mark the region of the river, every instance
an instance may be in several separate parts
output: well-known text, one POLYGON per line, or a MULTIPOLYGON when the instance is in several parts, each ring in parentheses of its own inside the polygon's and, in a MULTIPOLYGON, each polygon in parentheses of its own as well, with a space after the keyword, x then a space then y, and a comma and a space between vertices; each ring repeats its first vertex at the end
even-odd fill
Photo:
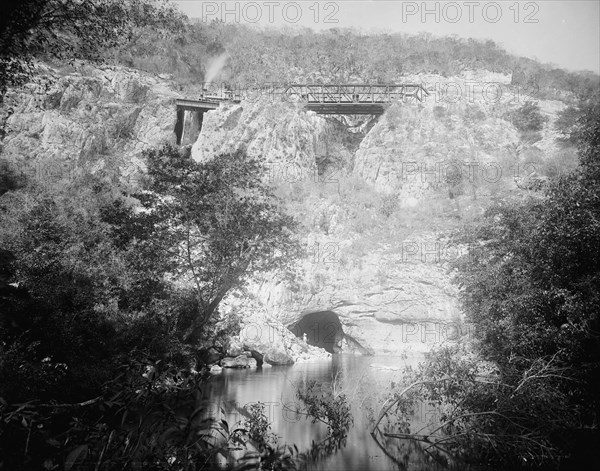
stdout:
MULTIPOLYGON (((300 406, 296 394, 297 386, 311 380, 331 385, 334 378, 349 400, 355 424, 350 428, 345 446, 329 456, 309 464, 310 471, 379 471, 399 469, 404 470, 428 470, 447 469, 436 463, 417 442, 410 440, 388 439, 384 451, 370 434, 371 423, 368 418, 378 415, 381 406, 391 389, 391 384, 402 379, 402 368, 409 365, 416 366, 423 357, 421 353, 409 357, 333 355, 331 360, 252 370, 248 369, 224 369, 221 373, 215 374, 204 397, 213 407, 225 409, 228 424, 240 423, 245 419, 240 410, 243 406, 259 402, 263 403, 274 433, 278 436, 280 444, 295 444, 301 452, 309 450, 313 440, 317 442, 326 437, 326 427, 320 423, 314 424, 303 415, 296 412, 300 406)), ((416 425, 436 422, 434 409, 422 403, 410 421, 416 425)))

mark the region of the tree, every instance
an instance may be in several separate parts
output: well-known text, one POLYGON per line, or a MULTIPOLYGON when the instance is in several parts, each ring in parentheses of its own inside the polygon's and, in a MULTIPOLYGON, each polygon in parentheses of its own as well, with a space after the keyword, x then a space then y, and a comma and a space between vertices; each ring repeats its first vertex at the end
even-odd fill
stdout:
POLYGON ((157 29, 159 34, 178 30, 183 24, 183 16, 171 5, 166 1, 155 2, 148 0, 9 0, 3 2, 0 12, 0 98, 4 95, 7 86, 20 84, 28 79, 33 72, 33 58, 54 58, 62 60, 81 59, 102 62, 108 58, 107 51, 123 46, 133 35, 137 28, 151 26, 157 29))
POLYGON ((583 121, 593 114, 594 104, 600 101, 599 94, 596 93, 578 101, 578 102, 566 107, 565 109, 558 113, 558 117, 554 124, 555 130, 561 134, 559 141, 566 146, 568 145, 577 146, 579 138, 583 137, 579 135, 583 121))
MULTIPOLYGON (((60 401, 85 400, 106 380, 112 377, 123 362, 148 356, 188 368, 195 359, 195 350, 182 342, 185 327, 197 312, 194 290, 172 284, 172 279, 166 276, 173 268, 148 239, 153 235, 138 224, 121 224, 133 210, 135 200, 122 195, 118 189, 89 174, 60 186, 39 188, 33 183, 25 189, 9 191, 0 197, 0 246, 3 250, 0 265, 0 394, 7 401, 50 398, 60 401)), ((215 326, 227 330, 236 325, 228 319, 215 326)))
MULTIPOLYGON (((193 338, 214 316, 219 297, 252 271, 285 265, 290 259, 269 250, 284 249, 294 223, 284 215, 261 182, 262 169, 258 163, 241 155, 227 156, 216 162, 200 165, 171 147, 152 153, 147 189, 138 194, 142 204, 96 176, 85 175, 56 187, 37 187, 35 183, 0 195, 0 444, 0 462, 14 470, 83 467, 140 467, 150 463, 157 469, 186 468, 191 460, 213 466, 213 458, 219 450, 226 454, 228 445, 214 449, 205 433, 206 421, 197 422, 198 410, 194 400, 206 379, 204 364, 193 364, 201 374, 191 374, 189 361, 195 359, 194 347, 180 341, 189 327, 193 338), (200 294, 186 283, 189 278, 200 283, 200 294), (195 266, 184 266, 191 256, 195 266)), ((217 426, 236 446, 246 443, 222 424, 217 426)), ((268 453, 270 462, 290 459, 283 449, 268 453)))
MULTIPOLYGON (((504 415, 514 416, 520 406, 514 400, 517 391, 528 390, 520 384, 535 385, 522 400, 532 406, 541 398, 547 399, 537 411, 538 422, 526 419, 542 430, 542 439, 561 454, 574 454, 578 443, 588 443, 598 437, 598 420, 600 412, 600 258, 597 248, 600 243, 600 105, 597 101, 589 103, 574 132, 579 146, 580 168, 568 175, 555 179, 547 189, 545 198, 515 204, 505 203, 490 208, 481 222, 469 230, 463 230, 457 240, 471 244, 476 248, 458 262, 458 281, 461 287, 461 302, 468 319, 473 324, 479 353, 485 360, 492 361, 499 369, 499 381, 509 389, 498 404, 504 403, 504 415)), ((525 424, 523 416, 517 423, 525 424)))
POLYGON ((4 160, 0 160, 0 196, 8 191, 14 190, 24 186, 26 182, 24 176, 19 174, 15 169, 8 161, 4 160))
POLYGON ((293 234, 296 222, 285 214, 269 188, 262 182, 266 171, 262 164, 241 152, 221 155, 208 162, 198 163, 190 158, 189 153, 167 145, 161 149, 148 152, 148 178, 141 193, 134 195, 141 203, 141 211, 129 213, 129 224, 137 224, 147 234, 150 250, 164 258, 170 273, 176 281, 192 287, 196 292, 197 312, 188 327, 186 338, 191 341, 216 312, 221 301, 231 289, 241 287, 251 274, 287 268, 299 252, 293 234))
POLYGON ((528 101, 520 107, 509 114, 508 118, 521 134, 521 139, 524 141, 534 142, 542 138, 539 133, 543 128, 545 122, 547 122, 548 118, 542 115, 538 104, 530 101, 528 101))
POLYGON ((97 386, 86 374, 101 373, 95 376, 101 382, 105 371, 111 370, 105 363, 103 371, 98 368, 98 357, 106 354, 105 349, 114 345, 109 341, 103 346, 90 341, 93 335, 97 339, 111 339, 114 334, 106 317, 94 312, 95 302, 100 307, 107 299, 107 279, 98 268, 96 255, 107 259, 106 245, 98 239, 99 233, 84 216, 70 222, 69 209, 49 196, 10 192, 2 198, 2 230, 0 236, 0 244, 12 254, 13 260, 8 268, 9 282, 17 285, 22 293, 10 289, 2 302, 1 325, 3 344, 0 360, 1 394, 6 400, 78 396, 97 386), (97 251, 85 249, 93 240, 100 243, 97 251), (70 380, 78 386, 65 389, 70 380))

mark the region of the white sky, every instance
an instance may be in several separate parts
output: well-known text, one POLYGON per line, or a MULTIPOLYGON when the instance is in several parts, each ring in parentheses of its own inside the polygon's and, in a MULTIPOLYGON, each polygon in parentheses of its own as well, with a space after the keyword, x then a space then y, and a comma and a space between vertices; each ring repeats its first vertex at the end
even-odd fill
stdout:
POLYGON ((563 1, 558 0, 526 1, 507 0, 491 1, 411 1, 389 0, 333 1, 320 0, 298 1, 225 1, 173 0, 188 17, 213 19, 220 18, 230 22, 268 26, 298 25, 320 30, 335 27, 353 27, 365 32, 378 31, 416 33, 424 31, 437 35, 456 35, 461 37, 490 38, 517 55, 535 58, 544 63, 548 62, 570 70, 590 70, 600 73, 600 0, 585 0, 563 1))

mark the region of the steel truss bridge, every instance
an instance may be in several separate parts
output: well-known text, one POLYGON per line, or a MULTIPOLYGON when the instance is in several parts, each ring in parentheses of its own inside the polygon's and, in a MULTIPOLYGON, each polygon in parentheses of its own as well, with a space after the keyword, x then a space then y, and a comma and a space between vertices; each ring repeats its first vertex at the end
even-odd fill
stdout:
POLYGON ((305 103, 306 108, 320 114, 373 115, 379 115, 383 113, 388 105, 395 101, 410 102, 421 102, 429 93, 422 84, 405 83, 407 84, 354 84, 332 85, 305 85, 295 84, 288 86, 284 94, 291 97, 298 97, 300 101, 305 103))
POLYGON ((200 130, 204 112, 216 109, 223 103, 239 103, 247 95, 250 100, 275 98, 304 104, 306 109, 325 115, 381 115, 392 102, 422 102, 429 94, 427 90, 422 84, 412 83, 395 84, 326 84, 322 85, 312 84, 291 84, 285 87, 255 88, 243 93, 235 91, 223 90, 217 93, 204 92, 199 99, 180 99, 176 100, 178 120, 175 130, 178 144, 182 144, 187 134, 189 140, 195 140, 200 130), (187 119, 190 114, 192 119, 187 119))

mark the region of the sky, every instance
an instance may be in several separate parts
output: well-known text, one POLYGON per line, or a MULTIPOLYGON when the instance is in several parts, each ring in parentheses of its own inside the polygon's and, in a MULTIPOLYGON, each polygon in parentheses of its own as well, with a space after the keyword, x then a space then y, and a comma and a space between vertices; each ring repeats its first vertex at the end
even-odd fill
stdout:
POLYGON ((508 0, 490 1, 404 1, 398 0, 324 1, 220 1, 174 0, 181 10, 192 18, 218 19, 263 27, 274 26, 302 26, 320 30, 337 27, 352 27, 364 33, 383 32, 399 32, 410 33, 429 32, 435 35, 455 35, 466 38, 491 39, 516 55, 533 58, 545 63, 551 63, 568 70, 590 70, 600 74, 600 0, 583 0, 563 1, 559 0, 525 1, 508 0))

